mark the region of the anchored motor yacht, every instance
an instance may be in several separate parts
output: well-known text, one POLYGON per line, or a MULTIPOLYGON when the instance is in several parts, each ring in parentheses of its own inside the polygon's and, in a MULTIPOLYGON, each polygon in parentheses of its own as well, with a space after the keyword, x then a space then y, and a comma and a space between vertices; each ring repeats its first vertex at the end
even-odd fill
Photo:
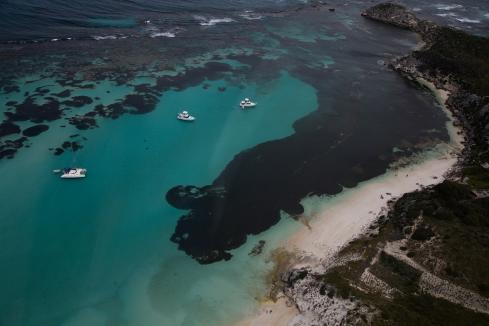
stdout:
POLYGON ((256 106, 258 104, 254 102, 253 102, 248 98, 246 98, 240 102, 240 107, 243 109, 248 108, 252 108, 256 106))
POLYGON ((87 170, 82 168, 65 168, 61 170, 53 170, 54 173, 61 173, 61 178, 69 179, 73 178, 85 178, 87 170))
POLYGON ((185 121, 194 121, 195 119, 195 117, 190 115, 187 111, 183 111, 177 115, 177 119, 185 121))

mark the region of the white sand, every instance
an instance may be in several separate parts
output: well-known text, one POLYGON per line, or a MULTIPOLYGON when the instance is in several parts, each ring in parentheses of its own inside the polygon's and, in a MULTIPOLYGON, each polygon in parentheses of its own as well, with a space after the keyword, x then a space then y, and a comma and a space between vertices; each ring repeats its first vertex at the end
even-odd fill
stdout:
MULTIPOLYGON (((283 246, 290 251, 298 251, 304 256, 312 256, 318 261, 326 261, 331 258, 345 245, 360 234, 375 220, 381 211, 386 210, 387 200, 418 189, 423 185, 434 184, 443 181, 443 175, 450 170, 456 162, 456 158, 448 153, 441 157, 400 169, 395 172, 390 172, 360 184, 356 188, 345 190, 340 194, 324 200, 324 210, 312 219, 309 223, 310 228, 304 227, 284 242, 283 246)), ((297 311, 285 305, 285 300, 280 300, 275 303, 262 304, 256 315, 237 324, 239 326, 286 325, 295 315, 297 311), (271 309, 273 313, 267 313, 271 309)))
MULTIPOLYGON (((356 237, 363 233, 370 224, 377 219, 380 213, 385 212, 389 200, 428 185, 436 184, 443 181, 445 174, 453 167, 457 160, 457 153, 461 150, 463 137, 459 129, 454 127, 451 113, 444 108, 450 120, 446 125, 451 139, 450 144, 440 145, 437 151, 413 164, 399 169, 388 171, 383 175, 364 182, 352 189, 346 189, 341 193, 335 196, 302 201, 308 212, 308 202, 321 202, 322 209, 309 220, 309 227, 303 228, 284 241, 283 245, 287 250, 298 252, 304 256, 313 257, 316 262, 325 261, 331 258, 343 247, 356 237)), ((262 304, 258 312, 253 316, 238 323, 237 326, 287 325, 297 312, 295 308, 287 307, 286 300, 282 299, 274 303, 262 304)), ((430 88, 435 94, 440 103, 444 106, 449 94, 445 91, 437 90, 434 85, 425 80, 419 80, 420 83, 430 88)))
POLYGON ((237 323, 236 326, 255 326, 282 325, 286 325, 298 312, 295 306, 288 306, 285 298, 281 298, 275 302, 269 301, 265 303, 261 304, 260 308, 256 315, 251 318, 243 320, 237 323))
POLYGON ((438 158, 429 160, 400 169, 395 172, 393 171, 360 184, 353 189, 344 190, 340 195, 325 200, 325 209, 309 223, 310 229, 304 228, 285 241, 285 246, 290 250, 297 250, 307 255, 312 255, 320 259, 325 259, 329 258, 372 223, 387 205, 388 200, 419 188, 423 186, 441 182, 445 173, 456 163, 456 158, 447 154, 438 158))

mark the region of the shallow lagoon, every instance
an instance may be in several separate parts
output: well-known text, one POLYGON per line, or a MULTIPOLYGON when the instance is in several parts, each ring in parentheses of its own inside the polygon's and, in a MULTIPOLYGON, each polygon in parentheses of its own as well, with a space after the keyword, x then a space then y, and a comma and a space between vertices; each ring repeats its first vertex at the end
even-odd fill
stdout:
MULTIPOLYGON (((4 218, 2 222, 3 229, 8 228, 7 238, 3 237, 11 246, 5 247, 2 256, 10 262, 2 272, 2 282, 6 300, 1 304, 14 314, 15 308, 8 303, 15 297, 28 300, 34 324, 99 300, 122 286, 142 262, 159 257, 176 273, 183 274, 178 281, 191 288, 198 274, 199 283, 207 283, 206 276, 218 279, 211 267, 200 266, 180 252, 168 241, 180 212, 165 203, 164 195, 169 188, 181 182, 200 184, 210 183, 236 154, 259 143, 288 136, 293 132, 292 123, 317 108, 314 89, 284 72, 279 80, 269 81, 274 86, 266 93, 261 93, 254 84, 244 88, 230 87, 223 81, 209 82, 207 90, 200 85, 180 92, 174 91, 166 93, 155 111, 145 116, 124 117, 116 121, 104 121, 102 127, 83 134, 89 139, 83 151, 56 157, 44 148, 37 148, 21 153, 15 159, 16 164, 3 163, 0 176, 7 187, 2 187, 0 197, 12 199, 3 205, 4 218), (74 163, 89 169, 86 180, 62 180, 49 172, 53 169, 74 163), (259 102, 259 109, 246 111, 239 109, 237 99, 250 95, 259 102), (176 120, 176 115, 183 108, 187 108, 198 119, 193 123, 184 123, 176 120), (19 269, 24 271, 25 284, 16 282, 19 269), (226 87, 226 91, 219 91, 218 87, 226 87), (43 301, 46 296, 51 300, 43 301)), ((48 133, 37 138, 33 142, 46 142, 61 138, 59 134, 48 133)), ((205 291, 196 289, 195 296, 205 296, 205 291)), ((57 129, 64 134, 75 133, 66 129, 57 129)), ((171 302, 185 302, 176 299, 175 295, 171 296, 171 302)), ((226 269, 218 274, 226 274, 226 269)))
MULTIPOLYGON (((212 183, 238 153, 251 151, 257 144, 280 139, 287 141, 294 133, 293 124, 301 119, 302 134, 326 128, 332 137, 317 140, 318 148, 341 145, 344 140, 340 126, 355 126, 348 134, 356 135, 358 144, 343 150, 341 166, 329 173, 344 173, 349 176, 363 169, 354 161, 354 150, 371 150, 369 161, 390 153, 374 140, 391 137, 405 148, 412 146, 401 137, 420 134, 436 142, 446 135, 445 118, 429 96, 405 83, 380 63, 405 52, 415 44, 415 36, 361 21, 356 8, 342 16, 302 12, 283 17, 268 17, 257 27, 239 23, 206 28, 196 27, 198 35, 211 35, 188 53, 178 52, 182 59, 179 67, 146 67, 133 78, 127 77, 118 87, 113 80, 99 80, 93 89, 57 85, 50 77, 31 84, 20 83, 22 92, 1 95, 0 103, 24 99, 24 91, 34 92, 37 87, 45 85, 54 93, 71 88, 73 96, 101 97, 91 104, 65 112, 67 116, 89 112, 97 104, 109 105, 132 92, 134 85, 155 84, 155 75, 178 72, 211 61, 224 62, 237 69, 245 65, 256 69, 237 82, 229 77, 194 82, 191 86, 163 91, 154 111, 140 115, 124 115, 117 119, 97 119, 98 129, 80 131, 62 119, 49 123, 49 131, 30 139, 31 147, 21 149, 12 160, 0 160, 2 218, 0 222, 0 262, 3 267, 0 280, 0 320, 6 324, 37 325, 41 324, 96 325, 110 324, 147 325, 215 325, 224 324, 254 308, 265 291, 262 277, 268 268, 267 255, 279 241, 302 225, 288 217, 258 236, 250 236, 245 244, 231 252, 234 257, 228 262, 200 265, 169 241, 179 217, 186 212, 170 207, 164 196, 171 187, 182 184, 202 186, 212 183), (88 168, 87 180, 61 180, 51 173, 52 169, 75 164, 88 168), (75 134, 84 147, 74 154, 68 151, 56 157, 47 148, 58 146, 75 134), (260 104, 255 110, 241 111, 237 103, 244 97, 252 97, 260 104), (198 119, 193 125, 176 121, 176 113, 188 109, 198 119), (262 256, 251 257, 247 254, 260 238, 268 240, 262 256), (231 32, 249 27, 251 42, 227 37, 231 32), (398 136, 397 124, 409 124, 413 128, 398 136), (376 128, 359 128, 369 122, 376 128), (295 19, 292 30, 285 23, 295 19), (374 121, 383 115, 391 120, 374 121), (359 136, 358 130, 370 131, 359 136), (266 59, 256 65, 257 58, 266 59)), ((177 38, 150 41, 120 40, 96 43, 94 66, 117 70, 122 62, 123 72, 143 56, 153 56, 164 62, 168 48, 181 46, 177 38)), ((67 43, 55 46, 40 45, 41 51, 72 54, 85 47, 67 43)), ((191 28, 181 39, 195 40, 191 28)), ((278 157, 276 167, 292 163, 278 157)), ((39 79, 35 74, 25 70, 29 80, 39 79)), ((302 151, 300 142, 291 151, 302 151)), ((22 128, 32 124, 19 121, 22 128)), ((319 160, 313 153, 309 161, 319 160)), ((66 70, 76 70, 67 64, 66 70)))

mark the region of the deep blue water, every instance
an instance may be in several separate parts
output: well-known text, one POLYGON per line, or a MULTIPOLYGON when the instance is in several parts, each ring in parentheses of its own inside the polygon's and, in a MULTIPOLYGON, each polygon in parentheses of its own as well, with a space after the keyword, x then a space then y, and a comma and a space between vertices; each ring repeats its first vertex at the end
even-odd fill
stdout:
MULTIPOLYGON (((247 10, 260 14, 276 13, 292 6, 299 6, 309 1, 297 0, 183 0, 179 1, 165 0, 109 0, 99 1, 95 0, 79 1, 44 0, 5 0, 0 3, 0 41, 72 38, 80 38, 93 36, 118 34, 138 36, 152 34, 144 28, 144 22, 148 20, 162 28, 189 27, 200 23, 194 15, 228 17, 239 20, 241 14, 247 10)), ((426 18, 484 35, 489 33, 489 13, 487 1, 467 0, 457 2, 410 0, 400 1, 426 18)), ((359 0, 347 1, 334 0, 326 2, 333 7, 346 7, 361 8, 373 3, 359 0)))
POLYGON ((177 25, 183 27, 197 23, 192 15, 201 14, 219 15, 232 13, 236 14, 245 10, 271 10, 275 11, 294 3, 302 3, 298 0, 206 0, 184 0, 180 1, 162 0, 113 0, 99 1, 95 0, 75 1, 43 0, 39 1, 25 0, 7 0, 0 3, 0 10, 2 17, 0 24, 0 40, 35 39, 65 37, 81 37, 111 31, 131 33, 137 31, 137 26, 149 19, 164 25, 177 25))
MULTIPOLYGON (((387 68, 385 63, 417 45, 413 34, 364 20, 358 13, 368 5, 363 1, 332 1, 336 13, 304 6, 303 1, 147 1, 52 1, 3 1, 0 5, 0 108, 2 126, 0 176, 0 325, 224 325, 252 311, 266 291, 263 276, 270 267, 267 256, 289 233, 303 226, 283 214, 297 211, 300 200, 313 193, 329 195, 383 173, 392 161, 448 140, 444 115, 430 94, 409 83, 387 68), (229 196, 192 208, 194 215, 184 218, 192 210, 175 208, 167 201, 168 190, 180 185, 224 189, 229 196), (50 170, 74 164, 88 168, 88 179, 71 182, 57 178, 50 170), (202 265, 188 255, 208 248, 232 255, 231 260, 202 265), (214 218, 182 228, 185 249, 170 240, 180 222, 194 220, 203 211, 214 218), (185 108, 198 117, 194 124, 181 124, 174 116, 185 108), (241 111, 237 105, 243 97, 251 97, 260 103, 255 110, 241 111), (258 240, 267 240, 264 254, 254 257, 247 255, 258 240), (50 128, 37 136, 22 137, 30 127, 50 128)), ((406 4, 428 18, 486 35, 489 8, 483 1, 464 1, 462 6, 405 0, 406 4)))

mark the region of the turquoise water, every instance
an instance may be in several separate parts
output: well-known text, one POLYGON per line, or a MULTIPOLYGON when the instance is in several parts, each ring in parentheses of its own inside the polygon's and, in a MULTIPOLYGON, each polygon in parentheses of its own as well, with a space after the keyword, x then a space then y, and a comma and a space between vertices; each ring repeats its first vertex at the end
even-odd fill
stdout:
MULTIPOLYGON (((199 265, 168 241, 181 212, 169 206, 164 197, 167 190, 178 184, 209 184, 236 154, 257 144, 293 134, 292 123, 316 109, 317 103, 314 88, 283 72, 279 79, 267 82, 266 93, 253 84, 240 88, 226 84, 222 79, 211 83, 207 90, 200 85, 180 92, 166 91, 154 112, 140 116, 125 116, 117 120, 99 120, 100 127, 82 134, 89 139, 83 150, 74 155, 53 156, 44 146, 34 146, 17 154, 15 161, 0 161, 1 197, 10 199, 4 202, 2 209, 4 216, 0 221, 3 242, 10 245, 0 249, 2 294, 0 303, 10 315, 2 317, 7 321, 31 324, 77 322, 96 325, 100 321, 121 318, 129 325, 177 325, 190 325, 198 319, 200 325, 215 325, 217 321, 229 318, 255 302, 249 284, 266 266, 262 260, 252 268, 245 269, 250 260, 236 258, 232 264, 218 263, 208 266, 199 265), (74 164, 88 168, 88 177, 84 180, 62 180, 51 173, 52 169, 74 164), (260 104, 255 110, 240 110, 237 104, 242 97, 251 97, 260 104), (193 124, 176 121, 176 114, 184 108, 198 118, 193 124), (227 87, 223 93, 217 89, 221 86, 227 87), (193 306, 191 314, 186 305, 193 306)), ((32 142, 53 144, 77 132, 70 124, 36 137, 32 142)), ((254 242, 250 241, 239 250, 244 258, 254 242)), ((103 93, 108 84, 101 83, 94 92, 103 93)))
MULTIPOLYGON (((417 43, 414 35, 362 20, 357 4, 335 11, 293 10, 281 16, 265 11, 263 20, 243 19, 232 5, 232 11, 203 12, 206 17, 233 18, 234 22, 201 27, 190 11, 176 15, 124 9, 124 15, 97 9, 69 20, 86 22, 89 17, 101 17, 97 24, 107 25, 89 28, 80 35, 119 35, 119 40, 75 40, 0 47, 13 57, 1 63, 0 111, 8 109, 7 101, 23 101, 39 87, 49 88, 49 94, 38 94, 35 101, 40 104, 57 92, 71 90, 69 98, 57 99, 63 109, 70 105, 61 103, 75 96, 88 96, 94 103, 64 111, 61 119, 46 123, 50 129, 38 136, 28 138, 29 148, 20 148, 13 159, 0 160, 0 214, 0 325, 225 325, 253 310, 266 291, 263 275, 269 267, 268 254, 283 238, 303 225, 287 217, 271 227, 267 221, 267 206, 279 202, 286 208, 312 193, 327 195, 345 183, 352 187, 357 182, 383 173, 393 147, 405 152, 427 140, 442 141, 446 118, 430 96, 414 89, 380 63, 405 53, 417 43), (187 213, 169 206, 164 196, 170 188, 179 185, 209 186, 230 165, 235 168, 234 155, 262 158, 249 161, 237 170, 251 180, 254 174, 261 179, 246 183, 234 182, 231 187, 244 190, 237 198, 252 198, 257 194, 255 211, 267 229, 232 251, 233 259, 200 266, 169 240, 180 217, 187 213), (118 103, 128 94, 162 94, 154 111, 140 115, 126 114, 115 120, 97 115, 98 128, 79 131, 65 119, 93 111, 96 106, 118 103), (86 180, 60 180, 51 170, 75 164, 89 169, 86 180), (57 148, 65 141, 78 140, 84 147, 80 151, 56 156, 48 148, 57 148), (167 31, 170 27, 185 27, 173 38, 143 36, 151 33, 167 31), (237 106, 243 97, 251 97, 259 103, 256 109, 244 111, 237 106), (191 124, 176 120, 176 113, 185 109, 198 118, 191 124), (265 252, 256 258, 247 255, 259 240, 266 240, 265 252), (4 85, 17 85, 20 92, 5 93, 4 85), (217 62, 226 63, 224 73, 217 74, 217 62), (148 84, 141 93, 133 87, 148 84), (266 180, 258 190, 255 181, 266 180), (169 87, 157 87, 162 80, 169 87), (130 20, 110 20, 121 16, 130 20), (168 90, 172 85, 183 91, 168 90), (151 24, 141 23, 151 17, 151 24), (94 89, 80 87, 92 84, 94 89), (121 28, 134 23, 138 26, 121 28)), ((56 21, 53 37, 69 36, 76 29, 69 25, 65 34, 56 21)), ((253 221, 241 215, 240 219, 233 219, 233 214, 215 214, 227 221, 253 221)), ((33 122, 15 121, 24 131, 33 122)), ((18 139, 19 133, 0 139, 18 139)), ((248 7, 251 2, 236 1, 248 7)), ((307 205, 305 215, 312 214, 307 205)))

